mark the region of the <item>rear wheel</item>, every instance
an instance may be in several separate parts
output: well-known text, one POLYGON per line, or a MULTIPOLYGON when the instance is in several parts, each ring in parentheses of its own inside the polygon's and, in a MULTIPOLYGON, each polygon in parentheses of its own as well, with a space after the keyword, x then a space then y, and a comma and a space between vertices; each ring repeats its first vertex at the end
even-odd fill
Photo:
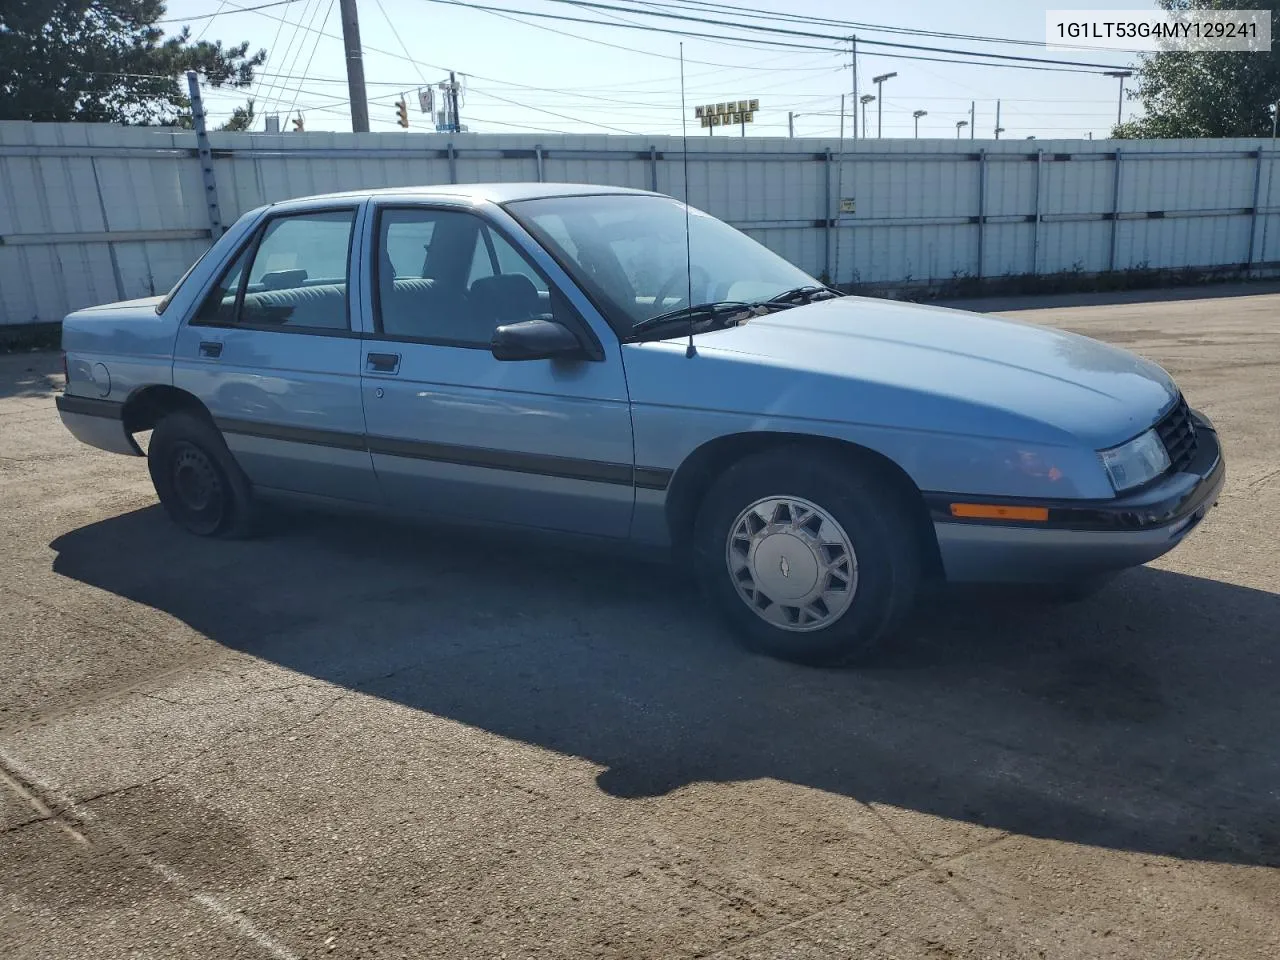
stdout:
POLYGON ((700 581, 746 647, 783 659, 825 665, 849 663, 870 657, 892 633, 910 609, 922 576, 922 552, 905 497, 891 482, 849 460, 801 448, 784 448, 751 456, 729 468, 713 485, 703 502, 694 532, 694 555, 700 581))
POLYGON ((215 426, 204 417, 194 413, 183 411, 166 415, 155 427, 148 449, 148 467, 160 502, 170 517, 187 531, 200 536, 234 538, 248 536, 252 532, 254 511, 250 486, 215 426))

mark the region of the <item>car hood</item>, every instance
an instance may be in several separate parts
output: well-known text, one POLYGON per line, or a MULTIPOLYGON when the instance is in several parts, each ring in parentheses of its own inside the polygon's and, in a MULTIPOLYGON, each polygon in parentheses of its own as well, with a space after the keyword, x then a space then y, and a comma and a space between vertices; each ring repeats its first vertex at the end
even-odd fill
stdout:
MULTIPOLYGON (((713 390, 746 413, 777 413, 982 436, 1021 437, 1060 442, 1084 441, 1097 448, 1125 441, 1150 426, 1177 399, 1178 389, 1164 369, 1131 353, 1082 336, 1033 324, 956 310, 856 297, 847 297, 778 312, 695 338, 699 356, 707 363, 713 390)), ((635 377, 628 368, 633 397, 641 401, 663 386, 649 383, 640 363, 635 377)), ((706 382, 691 374, 665 380, 665 389, 698 394, 706 382)), ((708 397, 691 396, 690 401, 706 408, 708 397)))

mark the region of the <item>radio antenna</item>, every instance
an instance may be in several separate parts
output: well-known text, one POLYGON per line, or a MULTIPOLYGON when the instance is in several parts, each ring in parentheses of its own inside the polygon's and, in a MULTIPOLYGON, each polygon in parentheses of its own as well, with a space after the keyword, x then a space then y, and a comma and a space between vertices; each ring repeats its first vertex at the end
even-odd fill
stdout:
POLYGON ((681 95, 682 155, 683 165, 683 189, 684 197, 687 287, 686 307, 689 311, 688 344, 686 350, 686 358, 693 358, 696 354, 693 338, 692 285, 690 231, 688 153, 687 128, 687 111, 685 99, 685 85, 683 51, 682 41, 679 45, 680 61, 681 95))

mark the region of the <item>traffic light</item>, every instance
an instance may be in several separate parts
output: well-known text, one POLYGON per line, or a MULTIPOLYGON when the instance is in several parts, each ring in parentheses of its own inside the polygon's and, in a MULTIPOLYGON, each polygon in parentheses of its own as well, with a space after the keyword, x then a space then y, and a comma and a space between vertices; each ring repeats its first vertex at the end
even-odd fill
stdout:
POLYGON ((293 118, 294 132, 304 132, 304 123, 302 114, 300 113, 293 118))
POLYGON ((403 98, 396 102, 398 122, 401 127, 408 129, 409 125, 408 108, 406 100, 403 98))

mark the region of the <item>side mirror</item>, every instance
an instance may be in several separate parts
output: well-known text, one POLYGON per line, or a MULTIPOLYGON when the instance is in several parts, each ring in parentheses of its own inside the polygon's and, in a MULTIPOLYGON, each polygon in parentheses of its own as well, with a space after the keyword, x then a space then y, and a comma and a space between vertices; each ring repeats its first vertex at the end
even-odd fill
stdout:
POLYGON ((564 358, 582 358, 586 355, 577 337, 571 330, 548 315, 520 322, 497 327, 491 341, 491 353, 497 359, 503 361, 513 361, 564 358))

